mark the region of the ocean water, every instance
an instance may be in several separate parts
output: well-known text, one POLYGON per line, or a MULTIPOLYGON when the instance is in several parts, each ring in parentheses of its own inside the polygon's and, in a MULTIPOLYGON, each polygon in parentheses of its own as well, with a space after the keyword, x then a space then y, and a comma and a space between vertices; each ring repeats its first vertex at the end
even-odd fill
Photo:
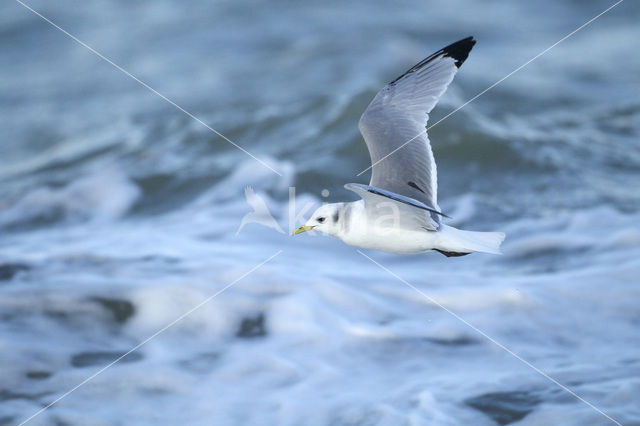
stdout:
POLYGON ((425 56, 451 42, 472 34, 479 42, 430 118, 433 123, 612 4, 600 1, 474 2, 297 2, 33 1, 29 5, 277 170, 280 177, 15 2, 5 1, 0 10, 0 425, 18 425, 92 375, 99 374, 26 423, 35 425, 272 424, 295 425, 605 425, 613 422, 512 355, 516 354, 625 426, 640 423, 640 4, 627 0, 429 131, 439 170, 440 204, 455 226, 471 230, 507 232, 503 254, 445 258, 437 254, 406 256, 364 252, 396 277, 336 239, 306 234, 294 237, 252 222, 237 230, 249 210, 244 193, 248 185, 263 199, 285 233, 297 214, 321 203, 355 199, 342 185, 347 182, 368 182, 368 174, 356 177, 370 162, 356 122, 373 95, 385 84, 425 56), (103 372, 104 367, 144 341, 143 345, 103 372))

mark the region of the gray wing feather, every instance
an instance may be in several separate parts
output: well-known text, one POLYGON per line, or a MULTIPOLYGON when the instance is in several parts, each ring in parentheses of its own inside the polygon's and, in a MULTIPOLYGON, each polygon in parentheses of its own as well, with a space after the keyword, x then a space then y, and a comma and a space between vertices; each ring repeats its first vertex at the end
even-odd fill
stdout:
POLYGON ((360 119, 359 127, 367 145, 373 166, 370 186, 381 188, 419 201, 435 210, 439 210, 437 199, 437 176, 436 165, 426 131, 428 115, 453 79, 458 69, 467 57, 475 42, 470 36, 444 48, 428 57, 386 86, 377 94, 360 119), (412 139, 410 143, 399 149, 403 144, 412 139))
POLYGON ((394 227, 413 230, 418 229, 433 231, 437 230, 440 226, 440 222, 435 219, 442 213, 432 211, 422 203, 397 194, 390 193, 382 189, 360 184, 351 183, 344 185, 345 188, 354 192, 360 196, 364 201, 365 205, 365 211, 369 219, 373 222, 379 222, 381 219, 389 217, 389 212, 398 212, 394 217, 396 221, 394 227), (394 209, 389 209, 390 205, 394 205, 394 209))
POLYGON ((362 195, 364 190, 372 194, 388 198, 398 202, 403 203, 416 208, 427 211, 431 213, 449 218, 449 216, 428 206, 417 200, 379 188, 367 185, 353 183, 349 183, 344 185, 345 188, 362 195))

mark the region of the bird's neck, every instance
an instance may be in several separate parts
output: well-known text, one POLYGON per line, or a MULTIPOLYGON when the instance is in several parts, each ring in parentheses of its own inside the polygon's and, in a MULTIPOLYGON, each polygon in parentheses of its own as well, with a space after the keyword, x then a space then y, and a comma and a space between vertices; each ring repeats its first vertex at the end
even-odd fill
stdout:
POLYGON ((339 222, 340 238, 344 240, 354 233, 358 231, 358 227, 362 225, 362 220, 357 220, 364 212, 364 200, 359 200, 354 202, 349 202, 343 203, 339 210, 340 219, 339 222))

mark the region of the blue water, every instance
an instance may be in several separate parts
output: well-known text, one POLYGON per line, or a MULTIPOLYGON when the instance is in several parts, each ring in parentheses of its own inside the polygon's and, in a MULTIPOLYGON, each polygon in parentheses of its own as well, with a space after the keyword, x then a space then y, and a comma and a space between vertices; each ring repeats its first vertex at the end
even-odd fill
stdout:
POLYGON ((27 4, 277 170, 277 175, 20 5, 8 0, 0 8, 0 424, 16 425, 228 285, 233 285, 28 422, 35 425, 199 424, 438 425, 597 425, 614 423, 480 334, 478 329, 624 425, 640 424, 640 97, 640 8, 638 2, 624 2, 428 132, 438 161, 440 205, 456 226, 470 230, 507 232, 503 257, 477 254, 460 258, 364 253, 397 275, 393 276, 335 238, 305 235, 293 237, 250 223, 237 233, 242 217, 250 211, 243 192, 248 185, 263 198, 284 231, 290 231, 295 215, 321 203, 355 199, 342 184, 369 180, 355 175, 369 165, 369 157, 356 125, 361 113, 380 87, 432 52, 470 34, 479 41, 431 117, 433 123, 612 4, 599 1, 561 2, 355 2, 349 3, 121 1, 32 1, 27 4))

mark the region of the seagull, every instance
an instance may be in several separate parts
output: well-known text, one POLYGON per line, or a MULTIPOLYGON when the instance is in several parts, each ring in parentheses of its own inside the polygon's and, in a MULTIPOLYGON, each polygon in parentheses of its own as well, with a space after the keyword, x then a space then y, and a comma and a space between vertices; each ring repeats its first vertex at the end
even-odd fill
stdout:
POLYGON ((274 229, 278 232, 283 234, 285 233, 271 214, 264 200, 258 195, 254 191, 252 187, 245 187, 245 195, 247 203, 252 207, 253 211, 248 213, 243 217, 240 225, 236 233, 236 237, 247 223, 257 223, 270 228, 274 229))
POLYGON ((449 217, 440 211, 437 200, 437 178, 436 165, 426 130, 429 114, 456 74, 476 42, 472 37, 467 37, 437 51, 388 84, 376 95, 360 118, 359 128, 367 146, 372 162, 372 173, 369 185, 354 183, 345 184, 345 188, 356 193, 362 200, 351 202, 325 204, 316 210, 305 224, 295 229, 294 235, 313 230, 341 239, 344 243, 362 248, 398 254, 410 254, 438 252, 448 257, 464 256, 474 252, 500 254, 500 246, 506 235, 500 232, 476 232, 461 230, 444 224, 441 217, 449 217))

